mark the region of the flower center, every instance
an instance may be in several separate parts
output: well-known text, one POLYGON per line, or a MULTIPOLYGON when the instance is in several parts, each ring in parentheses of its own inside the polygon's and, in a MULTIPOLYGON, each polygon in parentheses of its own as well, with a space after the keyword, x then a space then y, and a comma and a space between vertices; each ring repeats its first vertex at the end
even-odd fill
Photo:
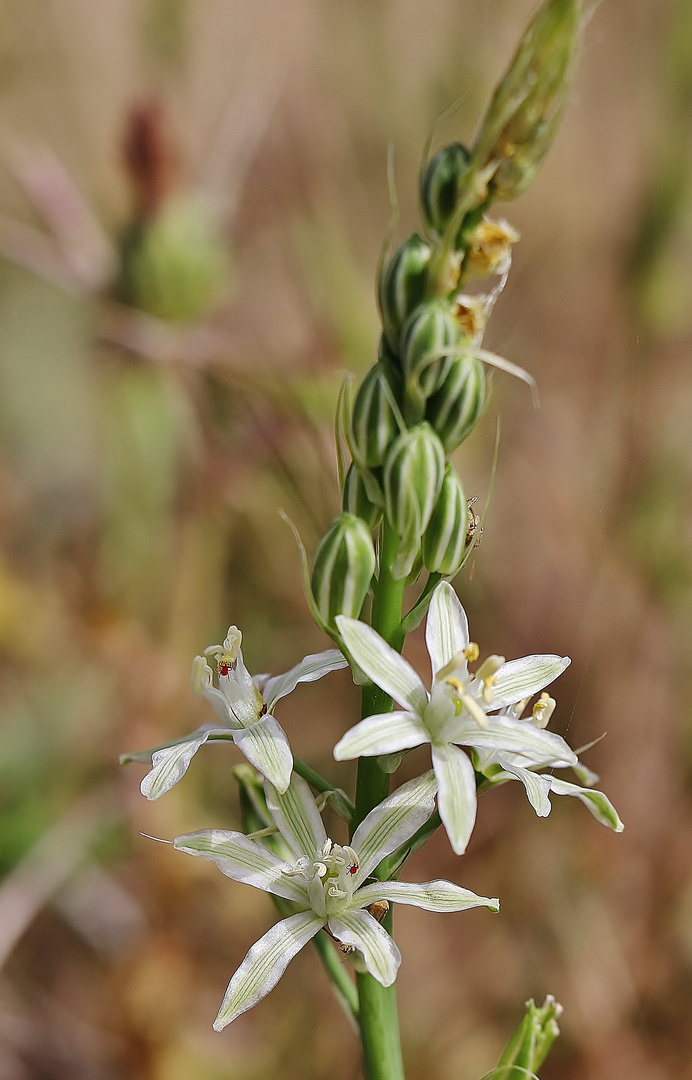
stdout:
POLYGON ((307 856, 301 857, 292 869, 284 871, 285 874, 302 878, 307 886, 310 902, 314 911, 322 917, 339 913, 350 906, 354 890, 354 876, 358 869, 359 863, 357 855, 353 848, 347 845, 338 845, 327 839, 316 858, 311 859, 307 856))

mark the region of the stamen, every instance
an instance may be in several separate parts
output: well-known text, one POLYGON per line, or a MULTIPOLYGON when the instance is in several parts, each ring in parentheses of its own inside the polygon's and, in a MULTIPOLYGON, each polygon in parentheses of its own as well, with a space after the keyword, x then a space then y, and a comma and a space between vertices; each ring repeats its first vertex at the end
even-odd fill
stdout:
POLYGON ((489 721, 484 711, 477 701, 470 695, 464 694, 461 699, 462 703, 480 728, 485 729, 489 728, 489 721))
POLYGON ((467 661, 472 663, 478 660, 479 654, 479 648, 478 644, 474 642, 470 642, 468 646, 463 649, 463 655, 466 657, 467 661))
POLYGON ((532 711, 532 719, 534 723, 541 728, 545 728, 549 722, 550 719, 556 706, 556 702, 545 690, 541 695, 539 700, 534 705, 532 711))

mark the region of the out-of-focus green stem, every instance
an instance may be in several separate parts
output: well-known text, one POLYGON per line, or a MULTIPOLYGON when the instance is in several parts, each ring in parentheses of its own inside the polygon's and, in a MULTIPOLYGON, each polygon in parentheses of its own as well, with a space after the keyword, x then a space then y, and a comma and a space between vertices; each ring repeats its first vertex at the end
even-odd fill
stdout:
MULTIPOLYGON (((358 973, 357 980, 360 1009, 360 1030, 366 1080, 404 1080, 395 987, 384 987, 368 973, 358 973)), ((382 528, 379 577, 375 590, 372 613, 372 626, 394 648, 400 651, 404 638, 401 626, 402 605, 405 582, 392 578, 391 569, 398 550, 399 537, 385 522, 382 528)), ((380 769, 376 758, 361 758, 359 762, 356 791, 356 810, 352 823, 353 831, 367 814, 389 794, 389 776, 380 769)), ((388 711, 392 708, 392 699, 378 687, 370 685, 363 688, 362 703, 362 717, 388 711)), ((391 919, 388 915, 386 926, 391 930, 391 919)))

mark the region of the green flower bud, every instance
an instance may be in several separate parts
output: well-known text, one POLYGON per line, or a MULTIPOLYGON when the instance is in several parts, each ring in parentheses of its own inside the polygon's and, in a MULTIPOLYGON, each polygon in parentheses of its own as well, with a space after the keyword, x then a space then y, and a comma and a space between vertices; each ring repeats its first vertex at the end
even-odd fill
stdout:
POLYGON ((361 519, 372 529, 378 526, 382 517, 382 507, 371 501, 367 486, 358 468, 352 463, 345 477, 342 503, 344 511, 361 519))
POLYGON ((438 236, 442 236, 457 208, 459 195, 470 160, 469 152, 461 143, 455 142, 439 150, 430 161, 421 176, 420 185, 420 195, 422 215, 429 228, 438 236))
POLYGON ((468 520, 468 508, 465 494, 460 479, 451 465, 447 463, 441 488, 431 516, 429 524, 423 538, 422 551, 423 563, 428 571, 440 573, 446 576, 453 576, 461 567, 465 552, 468 520))
POLYGON ((398 353, 401 330, 408 317, 425 297, 427 269, 431 254, 430 245, 417 234, 413 234, 395 253, 381 273, 379 284, 379 303, 385 335, 391 348, 398 353))
POLYGON ((546 0, 526 30, 507 72, 495 91, 479 133, 473 153, 474 162, 481 168, 493 162, 498 163, 493 175, 491 191, 493 198, 504 200, 513 199, 523 192, 533 178, 552 141, 567 103, 579 36, 581 8, 580 0, 546 0))
POLYGON ((428 400, 425 415, 426 420, 436 432, 448 454, 452 452, 471 432, 480 420, 483 414, 486 399, 484 367, 476 357, 470 355, 455 362, 437 393, 428 400))
POLYGON ((132 229, 124 241, 122 252, 121 286, 123 297, 127 302, 163 320, 174 322, 189 322, 207 317, 219 303, 228 287, 230 275, 228 255, 219 230, 204 204, 193 198, 179 198, 167 202, 154 218, 132 229))
POLYGON ((497 1070, 498 1077, 512 1076, 514 1071, 518 1075, 535 1075, 542 1064, 553 1043, 560 1033, 559 1027, 557 1022, 563 1011, 562 1006, 549 994, 542 1007, 537 1007, 531 998, 526 1004, 526 1014, 511 1037, 498 1063, 497 1070))
POLYGON ((335 617, 341 614, 355 618, 359 616, 376 567, 376 560, 372 536, 365 522, 351 513, 344 512, 334 520, 319 544, 314 561, 311 584, 315 604, 323 620, 331 629, 336 630, 335 617))
POLYGON ((454 362, 454 351, 458 348, 461 337, 461 327, 452 307, 447 301, 437 300, 420 306, 410 317, 405 326, 402 336, 402 350, 406 392, 405 412, 407 421, 418 422, 423 418, 425 402, 441 385, 454 362))
POLYGON ((351 427, 351 448, 354 459, 360 468, 376 468, 383 464, 389 447, 399 434, 402 424, 385 365, 379 361, 366 375, 358 391, 354 405, 351 427))
POLYGON ((399 580, 408 576, 419 552, 421 539, 429 523, 444 475, 445 455, 441 442, 427 423, 421 423, 401 434, 390 449, 384 469, 384 495, 387 520, 400 537, 399 551, 392 570, 393 576, 399 580))

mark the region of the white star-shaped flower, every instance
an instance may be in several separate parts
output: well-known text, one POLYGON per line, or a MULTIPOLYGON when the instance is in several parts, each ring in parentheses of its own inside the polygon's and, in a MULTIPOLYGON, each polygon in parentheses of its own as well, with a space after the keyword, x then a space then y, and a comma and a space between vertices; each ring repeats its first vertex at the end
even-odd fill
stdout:
POLYGON ((152 769, 142 780, 141 791, 150 800, 158 799, 181 779, 198 749, 207 740, 232 740, 256 769, 280 791, 285 791, 289 783, 293 766, 293 759, 285 732, 273 715, 276 703, 293 691, 298 683, 312 682, 331 672, 346 667, 348 663, 337 649, 307 656, 285 674, 271 677, 266 675, 252 677, 245 666, 241 649, 242 633, 232 625, 222 645, 206 648, 204 656, 197 656, 193 662, 192 685, 194 693, 205 697, 213 707, 222 724, 205 724, 190 734, 150 750, 123 755, 120 762, 152 760, 152 769), (213 671, 207 662, 208 655, 216 660, 218 686, 214 685, 213 671))
POLYGON ((393 754, 428 742, 431 746, 433 768, 439 785, 438 809, 455 853, 464 853, 476 816, 476 779, 473 763, 464 749, 517 754, 532 766, 566 767, 577 763, 576 755, 561 737, 508 713, 508 708, 542 690, 568 667, 570 658, 553 655, 535 655, 507 662, 500 656, 489 656, 472 675, 467 664, 478 659, 478 647, 470 641, 466 614, 451 585, 442 581, 432 595, 426 627, 426 641, 432 668, 432 689, 428 692, 415 670, 370 627, 360 621, 340 616, 337 621, 344 643, 363 672, 405 709, 367 717, 344 735, 333 751, 336 760, 393 754))
POLYGON ((369 973, 385 987, 394 983, 401 959, 396 943, 367 908, 381 901, 393 901, 439 912, 458 911, 482 905, 498 911, 500 901, 480 896, 448 881, 438 880, 422 884, 377 880, 370 877, 382 859, 406 843, 433 813, 436 782, 432 771, 401 786, 364 818, 347 846, 329 840, 308 785, 294 773, 283 795, 265 780, 268 809, 291 854, 289 862, 238 831, 203 830, 178 837, 174 842, 176 849, 214 861, 225 875, 296 903, 301 910, 277 923, 251 948, 230 982, 213 1028, 220 1030, 262 999, 275 986, 292 958, 323 926, 347 951, 358 950, 369 973))

